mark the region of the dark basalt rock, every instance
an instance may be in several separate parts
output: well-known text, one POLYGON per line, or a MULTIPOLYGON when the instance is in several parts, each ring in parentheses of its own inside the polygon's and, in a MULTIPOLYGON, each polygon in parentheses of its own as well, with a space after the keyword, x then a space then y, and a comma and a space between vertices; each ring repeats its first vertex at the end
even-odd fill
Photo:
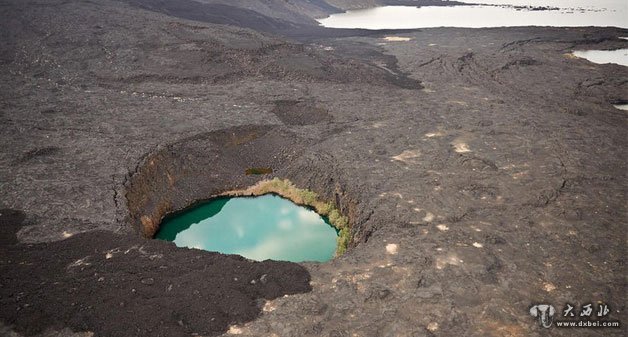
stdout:
MULTIPOLYGON (((284 295, 310 291, 309 272, 298 264, 272 261, 256 262, 239 257, 190 249, 181 249, 163 241, 117 235, 110 232, 89 232, 62 241, 32 245, 7 245, 4 239, 0 248, 0 313, 3 323, 26 335, 38 334, 61 323, 75 331, 96 331, 99 336, 185 336, 195 333, 217 335, 227 330, 230 325, 252 320, 262 312, 257 300, 270 300, 284 295), (274 282, 250 283, 258 275, 266 275, 274 282)), ((0 221, 4 223, 9 215, 2 215, 0 221)))
MULTIPOLYGON (((574 28, 532 27, 379 31, 326 29, 312 24, 314 17, 333 10, 319 0, 254 2, 253 9, 242 6, 247 1, 127 1, 5 0, 0 7, 0 305, 0 335, 67 335, 72 331, 99 336, 218 336, 236 324, 243 336, 429 336, 489 336, 500 333, 518 337, 543 334, 529 311, 531 303, 552 303, 559 311, 564 302, 605 301, 613 310, 610 319, 618 319, 625 310, 625 262, 626 114, 611 105, 626 100, 628 68, 615 65, 600 66, 569 56, 575 48, 617 49, 625 47, 628 29, 586 27, 574 28), (352 243, 346 254, 326 264, 256 263, 238 257, 177 248, 172 244, 150 239, 163 216, 227 190, 243 188, 270 177, 284 177, 334 203, 351 219, 352 243), (245 175, 249 168, 272 168, 272 174, 245 175), (387 35, 408 37, 411 41, 385 41, 387 35)), ((552 336, 623 336, 621 329, 551 329, 552 336)), ((367 7, 363 0, 334 0, 334 8, 367 7)), ((406 1, 418 6, 430 1, 406 1)))

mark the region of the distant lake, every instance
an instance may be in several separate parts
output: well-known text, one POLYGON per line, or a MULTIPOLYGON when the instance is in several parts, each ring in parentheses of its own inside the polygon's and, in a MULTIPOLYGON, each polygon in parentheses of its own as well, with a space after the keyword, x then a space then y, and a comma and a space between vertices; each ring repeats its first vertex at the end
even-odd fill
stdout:
POLYGON ((574 51, 573 54, 578 57, 586 59, 594 63, 603 64, 613 63, 625 66, 628 66, 628 49, 620 49, 616 50, 594 50, 574 51))
POLYGON ((623 28, 628 28, 628 0, 552 0, 480 0, 474 1, 464 0, 464 2, 476 2, 495 5, 451 6, 429 6, 423 7, 399 6, 387 6, 361 10, 354 10, 343 13, 332 15, 319 21, 323 26, 333 28, 394 29, 445 27, 476 28, 489 27, 536 26, 563 26, 567 27, 590 26, 611 26, 623 28), (532 10, 515 6, 546 6, 559 8, 555 10, 532 10))

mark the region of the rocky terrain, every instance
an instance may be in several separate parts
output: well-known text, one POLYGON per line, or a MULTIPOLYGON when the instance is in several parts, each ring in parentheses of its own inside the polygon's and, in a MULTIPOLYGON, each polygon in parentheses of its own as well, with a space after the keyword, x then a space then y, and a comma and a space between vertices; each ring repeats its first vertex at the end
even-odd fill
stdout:
POLYGON ((357 1, 155 1, 1 0, 0 5, 0 139, 0 335, 15 336, 537 336, 623 336, 623 329, 543 329, 528 311, 533 304, 552 303, 560 311, 565 304, 607 303, 612 308, 608 318, 626 323, 626 131, 627 115, 611 104, 628 100, 628 68, 616 65, 599 65, 571 56, 571 50, 626 48, 628 30, 613 28, 558 28, 538 27, 396 31, 333 30, 315 26, 314 17, 359 5, 357 1), (349 251, 328 263, 251 262, 240 257, 178 248, 171 243, 143 238, 145 218, 157 225, 163 215, 225 191, 242 188, 272 177, 286 178, 334 202, 350 219, 353 239, 349 251), (249 167, 272 167, 273 174, 262 176, 245 175, 249 167))

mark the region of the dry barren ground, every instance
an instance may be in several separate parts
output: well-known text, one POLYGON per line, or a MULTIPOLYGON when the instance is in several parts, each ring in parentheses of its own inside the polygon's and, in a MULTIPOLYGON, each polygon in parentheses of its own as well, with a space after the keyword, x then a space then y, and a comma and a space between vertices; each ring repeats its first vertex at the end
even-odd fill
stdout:
MULTIPOLYGON (((622 329, 543 329, 527 310, 535 303, 552 303, 561 311, 564 304, 607 303, 612 310, 607 319, 626 321, 626 114, 611 103, 628 100, 628 67, 595 64, 569 56, 573 49, 626 47, 628 31, 612 28, 429 29, 401 32, 332 31, 309 26, 285 10, 275 18, 258 13, 259 27, 224 25, 242 10, 227 7, 217 18, 168 15, 156 1, 150 9, 136 1, 1 1, 0 5, 0 194, 0 334, 11 336, 101 335, 105 336, 387 336, 622 336, 622 329), (157 223, 162 215, 229 189, 242 188, 274 176, 288 179, 336 204, 351 220, 353 241, 347 253, 326 264, 253 262, 238 257, 178 248, 170 243, 141 238, 142 217, 157 223), (250 167, 273 167, 274 174, 261 177, 243 174, 250 167)), ((326 10, 310 8, 301 15, 315 16, 326 10)))

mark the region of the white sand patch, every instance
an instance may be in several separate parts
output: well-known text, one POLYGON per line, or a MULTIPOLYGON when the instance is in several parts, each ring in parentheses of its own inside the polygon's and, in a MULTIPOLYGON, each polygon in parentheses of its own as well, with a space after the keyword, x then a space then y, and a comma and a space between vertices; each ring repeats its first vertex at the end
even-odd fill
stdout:
POLYGON ((548 283, 544 283, 543 288, 545 291, 550 292, 556 289, 556 286, 551 283, 547 282, 548 283))
POLYGON ((228 331, 227 332, 228 334, 237 335, 241 334, 243 333, 243 329, 239 327, 235 326, 237 325, 234 325, 230 326, 228 331))
POLYGON ((410 41, 413 39, 408 37, 392 36, 387 36, 383 38, 385 41, 392 42, 405 42, 410 41))
POLYGON ((412 163, 416 161, 416 159, 420 157, 420 151, 418 150, 405 150, 401 154, 392 157, 393 160, 400 161, 407 163, 412 163))
POLYGON ((448 231, 449 229, 450 228, 446 225, 444 224, 440 224, 436 226, 438 230, 443 231, 448 231))
POLYGON ((471 152, 470 148, 469 148, 468 144, 461 142, 456 142, 451 144, 454 146, 454 151, 458 153, 466 153, 471 152))
POLYGON ((431 332, 433 332, 439 329, 439 324, 436 322, 431 322, 427 325, 427 329, 431 332))
POLYGON ((425 134, 425 137, 429 138, 440 137, 444 136, 444 133, 440 132, 442 131, 438 131, 436 132, 432 132, 425 134))
POLYGON ((263 307, 263 311, 266 312, 271 312, 275 310, 276 310, 277 306, 273 301, 266 301, 263 307))
POLYGON ((386 247, 386 252, 391 255, 396 255, 398 252, 398 245, 396 244, 387 244, 386 247))
POLYGON ((426 215, 423 219, 424 220, 422 221, 429 222, 433 221, 435 217, 433 213, 429 212, 428 211, 426 215))

